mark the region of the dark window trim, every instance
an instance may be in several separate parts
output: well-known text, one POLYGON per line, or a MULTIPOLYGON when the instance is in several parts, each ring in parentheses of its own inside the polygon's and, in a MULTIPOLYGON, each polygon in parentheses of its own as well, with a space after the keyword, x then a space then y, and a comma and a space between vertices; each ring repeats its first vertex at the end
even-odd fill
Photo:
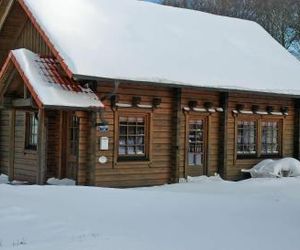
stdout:
POLYGON ((116 122, 117 124, 115 134, 116 132, 116 139, 117 139, 115 143, 116 148, 115 152, 116 154, 116 158, 117 162, 145 162, 150 161, 150 153, 151 141, 150 137, 151 131, 150 132, 151 124, 151 117, 149 112, 135 112, 125 111, 123 112, 118 112, 117 114, 117 118, 116 122), (120 125, 120 118, 123 117, 130 117, 143 118, 144 120, 144 149, 145 153, 142 155, 119 155, 119 151, 120 125))
POLYGON ((283 142, 282 138, 283 128, 284 118, 280 117, 281 118, 273 118, 275 117, 269 118, 263 117, 255 118, 247 116, 243 116, 239 117, 235 117, 236 121, 235 134, 236 137, 235 142, 235 150, 236 158, 237 160, 256 159, 265 159, 270 158, 274 159, 278 158, 282 158, 283 152, 283 142), (257 127, 256 130, 256 153, 254 154, 238 154, 237 148, 238 126, 238 122, 241 121, 253 121, 255 122, 257 127), (261 150, 262 138, 262 122, 277 122, 279 123, 278 130, 278 135, 279 153, 277 154, 262 154, 261 150))
POLYGON ((235 152, 237 156, 238 159, 248 159, 257 158, 258 153, 258 149, 259 127, 258 120, 249 118, 246 118, 242 119, 238 119, 237 121, 235 131, 236 129, 236 145, 235 152), (238 148, 238 128, 239 122, 253 122, 255 126, 255 139, 254 143, 255 147, 255 151, 254 153, 248 152, 250 153, 239 153, 238 148))
POLYGON ((25 150, 37 151, 38 135, 38 122, 37 113, 35 112, 26 112, 25 115, 25 150), (36 141, 33 145, 33 142, 32 144, 33 138, 34 135, 36 137, 36 141), (32 123, 32 119, 33 115, 35 118, 35 123, 32 123), (33 130, 35 127, 36 133, 33 133, 33 130))
POLYGON ((187 123, 187 146, 186 150, 187 158, 187 166, 192 167, 204 167, 206 162, 207 140, 207 117, 205 116, 198 116, 200 117, 194 116, 190 116, 187 123), (202 125, 203 141, 201 141, 203 149, 202 156, 203 154, 202 164, 190 164, 189 161, 189 156, 190 150, 189 152, 190 146, 189 137, 191 130, 190 131, 190 127, 192 120, 193 122, 198 121, 202 121, 202 125))

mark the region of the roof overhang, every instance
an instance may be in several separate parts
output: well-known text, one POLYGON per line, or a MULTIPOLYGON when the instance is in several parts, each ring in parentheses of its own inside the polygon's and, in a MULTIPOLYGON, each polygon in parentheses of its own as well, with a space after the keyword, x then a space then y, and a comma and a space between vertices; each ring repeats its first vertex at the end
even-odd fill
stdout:
POLYGON ((36 104, 38 108, 57 109, 88 110, 98 110, 104 107, 102 103, 94 92, 90 88, 81 86, 76 82, 63 74, 63 70, 59 70, 60 65, 52 58, 47 58, 41 57, 26 49, 18 49, 20 50, 11 51, 0 73, 0 96, 3 98, 10 82, 6 82, 6 77, 13 68, 18 72, 36 104))

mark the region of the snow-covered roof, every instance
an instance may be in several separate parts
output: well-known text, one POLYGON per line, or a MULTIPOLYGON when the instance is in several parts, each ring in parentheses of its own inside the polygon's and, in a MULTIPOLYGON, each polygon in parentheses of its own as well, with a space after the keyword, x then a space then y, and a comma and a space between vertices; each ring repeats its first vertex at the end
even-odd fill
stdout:
POLYGON ((31 13, 71 72, 76 76, 83 76, 164 83, 213 88, 259 91, 273 93, 300 95, 300 63, 278 43, 260 26, 253 22, 218 16, 201 12, 163 6, 136 0, 19 0, 31 13))
POLYGON ((46 107, 55 107, 88 108, 101 108, 103 105, 95 93, 91 89, 82 87, 75 82, 61 75, 57 66, 57 62, 51 58, 43 58, 26 49, 19 49, 11 52, 10 59, 15 63, 19 72, 28 85, 29 90, 33 92, 33 96, 37 102, 46 107))

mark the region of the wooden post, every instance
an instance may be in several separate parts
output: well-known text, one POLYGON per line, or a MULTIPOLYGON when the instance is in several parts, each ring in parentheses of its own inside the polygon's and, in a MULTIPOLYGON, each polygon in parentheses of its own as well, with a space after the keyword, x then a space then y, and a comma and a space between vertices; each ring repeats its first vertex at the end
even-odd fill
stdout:
POLYGON ((64 135, 63 126, 63 111, 59 111, 59 132, 58 130, 59 136, 59 140, 58 157, 58 170, 57 174, 59 179, 62 179, 63 177, 62 171, 63 159, 63 133, 64 135))
POLYGON ((12 181, 13 181, 14 177, 14 166, 15 148, 15 125, 16 115, 16 111, 15 109, 11 109, 9 115, 9 159, 8 172, 9 180, 12 181))
POLYGON ((221 93, 220 98, 220 105, 223 109, 223 114, 222 112, 220 116, 219 129, 219 133, 220 137, 219 144, 219 157, 218 162, 219 162, 218 166, 219 166, 218 172, 221 176, 222 178, 226 178, 227 168, 227 153, 228 133, 227 129, 228 125, 228 111, 229 113, 228 106, 228 93, 221 93))
POLYGON ((295 129, 294 136, 294 158, 299 159, 300 159, 300 101, 299 99, 295 101, 295 116, 294 131, 295 129))
POLYGON ((184 150, 180 142, 181 136, 182 115, 182 111, 181 102, 182 93, 181 89, 177 88, 179 89, 175 89, 175 104, 174 102, 175 110, 174 124, 175 134, 175 138, 173 154, 174 160, 174 166, 175 168, 173 172, 173 176, 172 181, 177 183, 178 181, 179 183, 180 173, 180 162, 181 158, 180 156, 181 150, 184 150))
POLYGON ((90 122, 89 149, 89 165, 87 177, 87 185, 95 185, 96 183, 96 147, 98 144, 98 142, 96 134, 96 130, 95 125, 97 121, 97 116, 96 112, 91 112, 89 122, 90 122))
POLYGON ((38 156, 37 167, 37 184, 42 185, 44 184, 46 180, 47 162, 47 125, 45 111, 44 109, 39 109, 38 116, 38 141, 37 152, 38 156))

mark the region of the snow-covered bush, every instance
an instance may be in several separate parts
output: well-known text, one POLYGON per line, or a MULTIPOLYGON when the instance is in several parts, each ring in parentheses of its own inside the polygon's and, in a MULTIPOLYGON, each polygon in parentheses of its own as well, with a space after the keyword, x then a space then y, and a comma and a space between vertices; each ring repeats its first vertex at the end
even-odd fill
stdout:
POLYGON ((272 177, 286 177, 284 176, 293 177, 300 176, 300 162, 297 160, 293 158, 282 158, 284 159, 277 160, 267 159, 262 161, 256 165, 252 168, 248 170, 243 169, 242 172, 246 172, 250 173, 252 178, 258 178, 263 177, 261 178, 272 177))

